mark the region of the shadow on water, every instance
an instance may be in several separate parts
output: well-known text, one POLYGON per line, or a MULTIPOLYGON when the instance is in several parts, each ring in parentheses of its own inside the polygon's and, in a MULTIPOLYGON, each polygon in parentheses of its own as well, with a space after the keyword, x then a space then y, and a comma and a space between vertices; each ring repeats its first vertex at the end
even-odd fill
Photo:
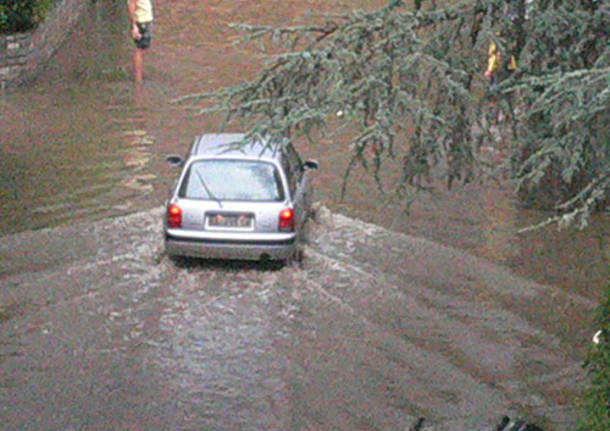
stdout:
POLYGON ((89 7, 51 61, 46 64, 34 84, 69 85, 92 83, 102 80, 106 83, 127 81, 129 72, 125 66, 129 64, 124 61, 128 56, 131 46, 125 37, 128 26, 128 21, 124 10, 125 6, 124 2, 113 0, 97 0, 90 2, 89 7))
POLYGON ((249 261, 231 260, 205 259, 177 256, 172 256, 167 258, 178 268, 190 271, 197 271, 207 269, 211 269, 216 271, 229 272, 237 272, 251 270, 255 270, 261 272, 269 272, 278 271, 284 268, 285 264, 280 261, 249 261))

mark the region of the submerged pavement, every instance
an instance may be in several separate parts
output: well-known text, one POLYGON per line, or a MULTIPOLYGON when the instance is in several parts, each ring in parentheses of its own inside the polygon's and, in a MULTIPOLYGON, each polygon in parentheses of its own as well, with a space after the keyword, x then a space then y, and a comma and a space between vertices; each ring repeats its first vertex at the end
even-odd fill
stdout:
POLYGON ((573 339, 589 336, 586 323, 572 321, 571 314, 582 315, 595 306, 589 299, 518 277, 506 269, 460 251, 361 222, 319 207, 311 224, 303 268, 281 268, 256 264, 189 261, 175 263, 163 255, 160 209, 104 220, 6 236, 0 245, 0 302, 3 306, 0 325, 0 422, 5 430, 407 430, 418 417, 426 417, 425 430, 485 429, 505 414, 528 418, 550 430, 569 430, 575 419, 574 397, 584 377, 573 339))

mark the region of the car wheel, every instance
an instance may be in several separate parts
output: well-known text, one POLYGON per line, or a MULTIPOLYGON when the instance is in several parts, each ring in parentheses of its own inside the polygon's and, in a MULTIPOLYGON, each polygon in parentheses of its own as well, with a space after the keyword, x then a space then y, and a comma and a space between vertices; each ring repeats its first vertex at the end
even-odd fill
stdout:
POLYGON ((167 254, 168 259, 170 260, 173 265, 179 268, 182 268, 188 265, 189 260, 187 257, 179 255, 167 254))
POLYGON ((295 249, 291 256, 284 260, 284 265, 288 267, 299 268, 301 268, 304 257, 304 252, 302 246, 298 245, 295 249))

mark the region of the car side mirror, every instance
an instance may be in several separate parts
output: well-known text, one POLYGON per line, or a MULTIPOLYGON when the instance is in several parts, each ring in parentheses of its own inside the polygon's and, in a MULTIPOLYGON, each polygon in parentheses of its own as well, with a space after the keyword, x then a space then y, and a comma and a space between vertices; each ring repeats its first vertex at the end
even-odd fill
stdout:
POLYGON ((184 161, 182 157, 178 155, 167 155, 165 161, 169 164, 173 166, 182 167, 184 163, 184 161))
POLYGON ((319 164, 318 161, 314 160, 306 160, 303 165, 305 169, 312 170, 316 170, 319 168, 319 164))

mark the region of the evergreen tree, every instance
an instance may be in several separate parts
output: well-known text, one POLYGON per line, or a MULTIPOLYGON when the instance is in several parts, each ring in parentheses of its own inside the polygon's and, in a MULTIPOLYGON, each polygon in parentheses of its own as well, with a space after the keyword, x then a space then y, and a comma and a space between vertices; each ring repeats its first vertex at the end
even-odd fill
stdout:
POLYGON ((211 96, 220 102, 216 109, 226 110, 227 121, 238 118, 248 125, 249 138, 264 134, 279 142, 285 137, 310 139, 317 134, 350 133, 352 162, 345 176, 348 185, 350 169, 359 164, 369 170, 383 188, 379 174, 388 158, 399 159, 402 167, 401 181, 390 188, 401 194, 429 186, 432 177, 442 177, 450 188, 456 181, 466 182, 487 173, 502 172, 515 186, 523 203, 548 204, 559 212, 548 221, 585 226, 591 212, 607 206, 610 183, 609 155, 610 55, 609 45, 610 7, 607 2, 593 0, 480 0, 441 2, 422 0, 408 4, 399 0, 391 0, 385 7, 371 11, 356 10, 325 18, 321 24, 296 27, 271 27, 236 24, 246 34, 241 42, 282 43, 286 51, 270 57, 266 66, 256 79, 210 94, 190 95, 181 99, 195 101, 211 96), (489 43, 495 43, 503 58, 493 87, 483 76, 489 43), (492 160, 482 151, 491 147, 502 151, 506 157, 492 160))

